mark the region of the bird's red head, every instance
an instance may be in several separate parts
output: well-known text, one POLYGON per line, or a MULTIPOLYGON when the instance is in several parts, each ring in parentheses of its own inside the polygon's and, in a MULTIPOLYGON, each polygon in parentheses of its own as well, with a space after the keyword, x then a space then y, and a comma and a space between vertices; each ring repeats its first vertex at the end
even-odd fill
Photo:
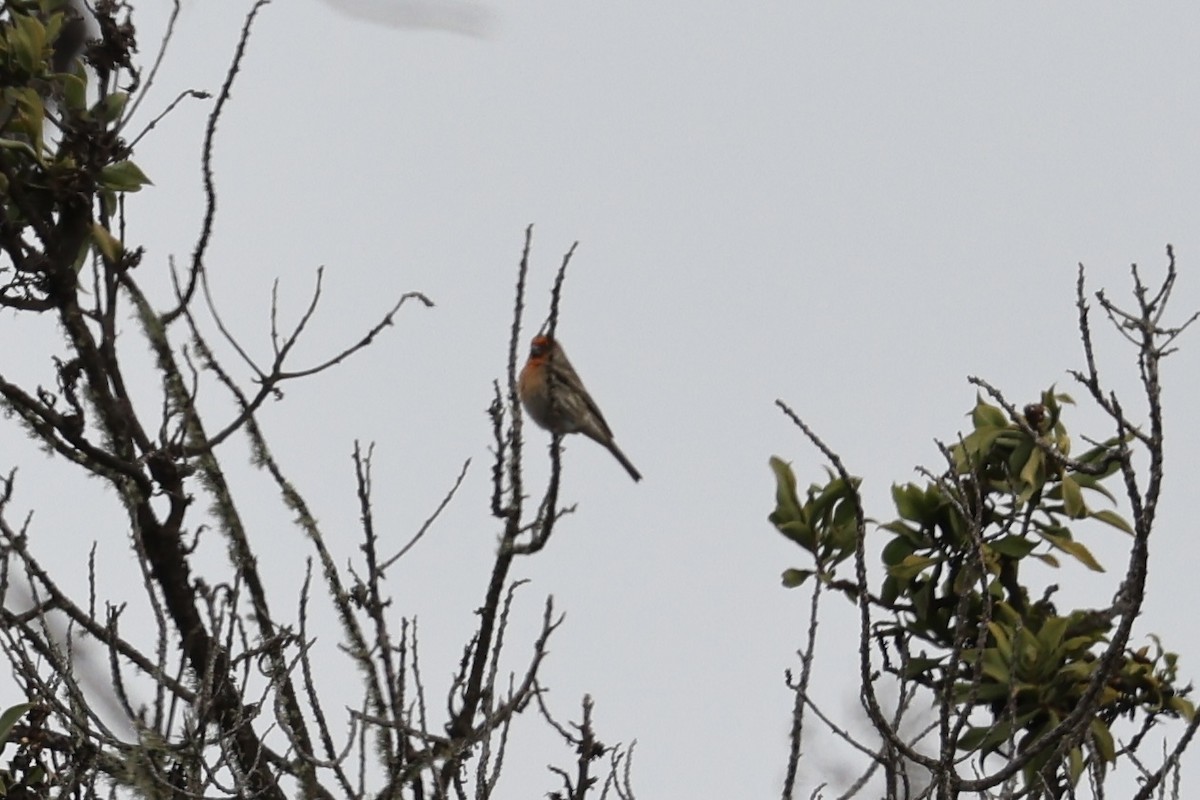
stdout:
POLYGON ((555 347, 555 343, 553 339, 547 336, 539 335, 533 338, 531 342, 530 356, 533 358, 541 358, 549 355, 555 347))

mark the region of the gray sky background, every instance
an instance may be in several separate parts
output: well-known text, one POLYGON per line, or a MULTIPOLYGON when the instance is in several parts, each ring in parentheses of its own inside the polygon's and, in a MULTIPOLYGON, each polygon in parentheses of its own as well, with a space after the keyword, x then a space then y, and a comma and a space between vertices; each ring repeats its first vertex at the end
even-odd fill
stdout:
MULTIPOLYGON (((803 484, 822 479, 821 459, 771 404, 785 398, 864 479, 869 515, 890 519, 889 484, 916 478, 914 464, 938 464, 933 438, 952 439, 975 398, 964 377, 981 374, 1022 404, 1053 383, 1083 399, 1064 371, 1082 365, 1073 303, 1077 262, 1086 264, 1090 285, 1126 297, 1130 261, 1157 281, 1171 241, 1181 262, 1175 320, 1200 307, 1200 106, 1200 8, 1183 2, 1121 8, 1076 2, 1016 10, 986 4, 632 3, 423 4, 439 30, 415 30, 411 4, 360 1, 358 18, 317 0, 278 0, 263 11, 216 143, 219 211, 209 259, 216 301, 245 346, 265 360, 271 283, 279 279, 284 320, 299 316, 320 265, 326 266, 324 303, 297 357, 312 365, 353 341, 406 290, 427 292, 437 308, 406 307, 378 343, 338 370, 292 386, 261 417, 281 462, 312 503, 343 562, 359 558, 351 442, 375 440, 376 520, 397 549, 439 502, 466 458, 474 460, 461 492, 430 535, 392 573, 396 612, 419 615, 429 692, 439 700, 482 600, 498 527, 488 514, 491 380, 502 377, 515 271, 526 223, 536 223, 529 325, 540 323, 555 267, 577 239, 558 332, 644 482, 635 486, 605 451, 582 439, 568 443, 564 498, 580 507, 561 524, 546 553, 525 564, 510 668, 520 669, 546 593, 568 615, 543 669, 560 717, 573 714, 584 691, 595 696, 597 728, 605 742, 638 739, 634 781, 640 797, 773 797, 783 776, 791 698, 782 683, 806 625, 807 594, 779 587, 781 569, 808 564, 765 520, 774 499, 768 456, 791 459, 803 484)), ((1165 367, 1169 473, 1141 633, 1161 632, 1187 675, 1200 674, 1194 570, 1195 403, 1200 343, 1194 333, 1165 367)), ((147 247, 143 279, 189 257, 202 211, 198 158, 207 102, 186 102, 140 145, 138 161, 156 184, 131 201, 127 243, 147 247)), ((34 533, 78 576, 90 541, 108 542, 101 579, 116 597, 129 592, 132 565, 112 495, 87 483, 76 504, 48 503, 57 467, 25 454, 18 500, 37 510, 34 533)), ((185 88, 218 90, 248 4, 190 2, 143 114, 146 121, 185 88)), ((246 468, 236 476, 275 590, 294 596, 309 549, 265 477, 246 468)), ((832 612, 822 630, 817 685, 827 711, 854 725, 856 647, 850 618, 832 612)), ((540 722, 527 719, 501 797, 537 797, 556 787, 540 722)), ((852 779, 841 754, 813 719, 803 769, 805 792, 827 779, 835 792, 852 779)), ((1068 564, 1043 578, 1064 586, 1059 602, 1106 603, 1118 580, 1068 564)), ((1133 352, 1107 331, 1098 337, 1103 374, 1116 390, 1135 390, 1133 352)), ((1104 526, 1081 530, 1085 543, 1118 574, 1128 541, 1104 526)), ((147 62, 165 25, 166 3, 142 3, 136 19, 147 62)), ((1086 404, 1066 419, 1073 432, 1105 437, 1110 430, 1086 404)), ((322 637, 328 679, 345 680, 332 625, 322 637)), ((528 479, 544 478, 546 435, 532 431, 528 479)), ((0 444, 6 454, 31 450, 7 427, 0 444)), ((1183 791, 1197 786, 1200 755, 1191 754, 1183 791)), ((25 333, 57 341, 49 319, 25 333)), ((235 470, 247 461, 234 447, 226 463, 235 470)), ((20 367, 49 376, 48 362, 20 367)))

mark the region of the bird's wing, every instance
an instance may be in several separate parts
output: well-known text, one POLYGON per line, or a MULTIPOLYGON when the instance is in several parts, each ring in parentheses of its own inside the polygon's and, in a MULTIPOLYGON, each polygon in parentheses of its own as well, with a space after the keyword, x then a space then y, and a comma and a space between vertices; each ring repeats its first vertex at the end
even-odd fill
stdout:
POLYGON ((598 424, 604 435, 611 439, 613 434, 602 413, 574 369, 568 364, 563 364, 556 361, 551 361, 555 380, 561 381, 564 386, 570 389, 573 394, 582 400, 587 410, 598 424))

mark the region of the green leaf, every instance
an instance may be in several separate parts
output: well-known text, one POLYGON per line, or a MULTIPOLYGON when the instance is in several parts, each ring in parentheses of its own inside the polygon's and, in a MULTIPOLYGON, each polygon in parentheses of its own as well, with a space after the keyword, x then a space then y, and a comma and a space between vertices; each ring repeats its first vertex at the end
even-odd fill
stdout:
POLYGON ((35 705, 31 703, 23 703, 11 707, 5 710, 0 716, 0 745, 7 741, 12 730, 15 725, 24 714, 35 705))
POLYGON ((902 560, 899 564, 887 567, 888 573, 900 580, 910 580, 932 565, 939 563, 942 559, 938 558, 910 555, 902 560))
POLYGON ((786 588, 795 588, 803 584, 807 579, 815 574, 814 570, 790 568, 782 572, 782 585, 786 588))
POLYGON ((105 213, 110 217, 115 216, 117 212, 118 202, 117 192, 111 189, 101 189, 98 193, 105 213))
POLYGON ((108 264, 119 264, 123 251, 123 244, 117 239, 100 223, 94 222, 92 228, 92 239, 108 264))
POLYGON ((900 588, 899 582, 893 576, 887 576, 884 580, 880 595, 880 598, 884 605, 893 605, 899 596, 900 588))
POLYGON ((34 149, 40 153, 42 145, 45 116, 45 109, 43 99, 39 93, 29 86, 18 89, 11 89, 5 92, 6 99, 11 100, 18 111, 16 115, 14 128, 25 133, 29 139, 34 149))
POLYGON ((1046 619, 1038 633, 1038 639, 1041 649, 1048 652, 1058 650, 1062 643, 1063 637, 1068 627, 1070 621, 1067 617, 1053 616, 1046 619))
MULTIPOLYGON (((1029 486, 1040 487, 1044 481, 1042 468, 1045 460, 1045 455, 1043 451, 1030 444, 1028 455, 1024 462, 1020 467, 1019 477, 1029 486)), ((1017 452, 1023 452, 1023 448, 1017 452)))
POLYGON ((1092 718, 1089 726, 1092 737, 1093 746, 1104 762, 1111 763, 1115 762, 1115 745, 1113 737, 1107 725, 1100 718, 1092 718))
POLYGON ((894 521, 884 524, 878 526, 880 530, 885 530, 898 535, 912 543, 914 547, 927 546, 931 544, 917 529, 900 520, 894 520, 894 521))
POLYGON ((1168 708, 1182 716, 1186 721, 1191 722, 1194 718, 1196 713, 1194 704, 1182 697, 1177 696, 1173 696, 1168 699, 1167 704, 1168 708))
POLYGON ((824 519, 841 496, 845 486, 843 481, 839 478, 835 478, 823 487, 811 485, 807 492, 807 501, 804 507, 810 520, 824 519))
POLYGON ((1068 771, 1069 781, 1072 786, 1076 785, 1084 769, 1084 763, 1081 748, 1074 747, 1069 750, 1068 759, 1069 766, 1068 771))
POLYGON ((901 518, 909 521, 921 523, 926 523, 925 496, 921 488, 911 483, 900 485, 892 485, 892 492, 893 501, 901 518))
POLYGON ((44 20, 47 41, 54 42, 57 38, 62 30, 65 14, 60 11, 51 15, 50 17, 44 20))
POLYGON ((144 185, 151 184, 150 180, 134 162, 127 160, 108 165, 101 170, 99 176, 99 184, 115 191, 132 192, 138 191, 144 185))
POLYGON ((1091 518, 1099 520, 1108 524, 1128 534, 1133 535, 1135 531, 1122 516, 1111 510, 1095 511, 1090 514, 1091 518))
POLYGON ((901 563, 904 559, 913 554, 915 548, 914 544, 903 536, 897 536, 890 541, 883 549, 881 556, 882 561, 887 567, 901 563))
POLYGON ((1082 488, 1099 493, 1115 505, 1116 499, 1112 492, 1102 485, 1103 476, 1088 475, 1083 473, 1076 472, 1071 474, 1072 479, 1082 488))
POLYGON ((956 683, 954 690, 954 701, 961 703, 970 698, 976 704, 985 704, 1006 701, 1009 696, 1008 686, 993 682, 985 682, 978 684, 967 682, 956 683))
POLYGON ((1015 630, 1023 626, 1025 623, 1024 617, 1015 610, 1009 602, 997 602, 993 609, 994 618, 1005 625, 1011 630, 1015 630))
POLYGON ((7 138, 0 138, 0 149, 16 150, 22 152, 36 160, 40 156, 26 141, 7 138))
POLYGON ((87 100, 87 92, 86 73, 82 74, 71 73, 63 75, 63 95, 68 109, 77 112, 81 111, 85 108, 87 100))
POLYGON ((93 243, 90 237, 85 237, 80 247, 72 264, 72 270, 78 276, 84 265, 87 261, 92 252, 93 243))
POLYGON ((1016 535, 1010 535, 988 543, 986 545, 999 554, 1019 559, 1028 555, 1038 544, 1022 536, 1016 535))
POLYGON ((988 648, 983 652, 982 661, 982 673, 998 683, 1007 685, 1011 681, 1010 664, 1010 659, 1005 657, 997 648, 988 648))
POLYGON ((1018 666, 1025 666, 1033 664, 1037 659, 1040 652, 1040 644, 1034 635, 1026 628, 1019 628, 1015 631, 1013 653, 1013 660, 1018 666))
POLYGON ((836 563, 842 561, 855 550, 858 538, 858 525, 853 521, 835 525, 827 530, 823 537, 824 543, 822 550, 822 560, 831 559, 836 563))
POLYGON ((777 529, 788 538, 810 552, 816 553, 816 535, 812 528, 802 521, 795 520, 781 524, 776 524, 777 529))
POLYGON ((1104 572, 1105 570, 1082 543, 1070 539, 1068 535, 1057 533, 1042 529, 1037 532, 1049 543, 1054 547, 1071 555, 1090 569, 1097 572, 1104 572))
POLYGON ((972 752, 981 751, 986 754, 1009 740, 1011 731, 1011 722, 1007 720, 1002 720, 989 727, 973 727, 966 730, 957 743, 957 747, 961 750, 972 752))
POLYGON ((778 525, 794 520, 802 519, 797 491, 796 479, 790 464, 773 455, 769 460, 769 464, 776 477, 776 510, 771 516, 771 521, 778 525))
POLYGON ((1088 511, 1084 502, 1080 486, 1073 477, 1067 475, 1062 478, 1061 487, 1064 505, 1067 516, 1073 519, 1079 519, 1085 517, 1088 511))
POLYGON ((1008 628, 992 620, 987 626, 995 642, 995 648, 997 651, 1006 662, 1010 660, 1012 655, 1012 647, 1010 634, 1008 628))
POLYGON ((43 51, 46 45, 46 30, 40 21, 32 15, 18 14, 13 16, 13 24, 8 35, 9 53, 23 70, 32 76, 40 73, 43 60, 43 51))
MULTIPOLYGON (((1083 682, 1088 680, 1095 671, 1098 662, 1090 661, 1074 661, 1069 663, 1059 670, 1058 675, 1063 679, 1068 681, 1083 682)), ((1064 649, 1072 649, 1069 645, 1076 644, 1081 637, 1077 637, 1064 644, 1064 649)))
POLYGON ((977 750, 989 733, 991 729, 986 727, 969 727, 963 734, 957 743, 957 747, 962 750, 973 751, 977 750))
POLYGON ((855 487, 846 488, 839 478, 839 496, 833 507, 832 521, 836 525, 850 525, 857 528, 857 505, 855 501, 855 487))
POLYGON ((999 428, 1004 428, 1008 426, 1009 422, 1002 410, 985 402, 981 398, 977 398, 977 403, 972 412, 972 423, 976 429, 988 427, 999 428))
POLYGON ((101 104, 99 104, 96 110, 99 117, 104 121, 110 123, 114 122, 120 119, 129 97, 128 93, 122 92, 115 92, 105 97, 101 104))
POLYGON ((932 658, 921 656, 915 656, 908 659, 904 664, 903 676, 907 679, 912 679, 922 676, 931 671, 945 660, 945 657, 932 658))
POLYGON ((1059 560, 1051 554, 1045 553, 1047 554, 1034 554, 1033 557, 1054 568, 1059 568, 1060 564, 1059 560))
POLYGON ((1006 427, 986 427, 977 429, 963 439, 962 446, 956 445, 954 449, 955 467, 961 472, 969 471, 979 462, 986 460, 994 444, 1006 434, 1011 434, 1012 430, 1006 427))

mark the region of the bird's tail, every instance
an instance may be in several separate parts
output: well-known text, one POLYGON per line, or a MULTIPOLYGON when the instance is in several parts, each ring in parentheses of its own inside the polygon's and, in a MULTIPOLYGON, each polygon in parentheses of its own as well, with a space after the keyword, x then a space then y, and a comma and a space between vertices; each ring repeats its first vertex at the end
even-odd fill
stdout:
POLYGON ((613 441, 610 439, 603 443, 607 448, 626 470, 635 482, 640 481, 642 476, 625 455, 613 441))

